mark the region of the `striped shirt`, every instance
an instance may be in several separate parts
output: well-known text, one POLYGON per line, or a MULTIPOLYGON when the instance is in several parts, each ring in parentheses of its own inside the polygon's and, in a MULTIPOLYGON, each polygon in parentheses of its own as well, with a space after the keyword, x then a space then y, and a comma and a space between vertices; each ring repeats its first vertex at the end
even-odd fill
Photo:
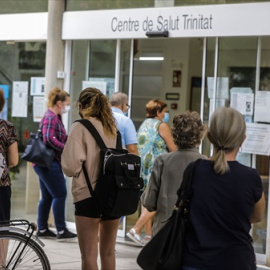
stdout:
POLYGON ((61 156, 65 143, 67 139, 67 134, 62 121, 61 115, 58 115, 53 112, 49 109, 45 112, 45 113, 39 125, 42 132, 43 138, 44 143, 48 146, 54 149, 56 156, 55 155, 56 160, 60 162, 61 160, 61 156))

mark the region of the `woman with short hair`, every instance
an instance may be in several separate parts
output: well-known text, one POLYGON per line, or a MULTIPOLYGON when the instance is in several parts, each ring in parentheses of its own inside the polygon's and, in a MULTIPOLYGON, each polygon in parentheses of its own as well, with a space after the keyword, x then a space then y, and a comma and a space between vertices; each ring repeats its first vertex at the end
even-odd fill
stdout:
MULTIPOLYGON (((144 183, 145 188, 147 187, 155 159, 160 155, 177 150, 176 149, 176 145, 174 144, 170 128, 167 123, 169 120, 169 114, 167 110, 167 104, 163 100, 157 99, 151 99, 146 105, 146 118, 139 128, 137 136, 138 140, 138 145, 137 145, 140 157, 141 157, 141 173, 144 183)), ((149 213, 146 208, 142 207, 142 212, 140 217, 137 221, 133 228, 131 228, 127 234, 128 237, 136 243, 143 246, 151 240, 152 234, 152 218, 155 212, 149 213), (141 239, 141 230, 145 227, 145 235, 143 239, 141 239)))
POLYGON ((142 204, 150 212, 156 211, 153 224, 153 236, 164 226, 171 215, 175 204, 177 200, 177 191, 181 184, 184 170, 190 162, 200 159, 206 159, 206 156, 199 153, 198 148, 205 134, 206 128, 202 122, 200 116, 197 112, 187 111, 174 116, 173 120, 172 135, 175 143, 177 147, 177 151, 158 156, 155 161, 152 171, 148 186, 142 196, 142 204))

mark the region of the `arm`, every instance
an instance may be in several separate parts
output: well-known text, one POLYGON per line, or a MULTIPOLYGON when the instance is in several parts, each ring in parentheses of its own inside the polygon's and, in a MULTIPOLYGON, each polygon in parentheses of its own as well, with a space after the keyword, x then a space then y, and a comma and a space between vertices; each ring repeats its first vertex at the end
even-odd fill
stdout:
POLYGON ((251 218, 251 223, 254 223, 262 221, 264 214, 265 208, 266 202, 265 204, 265 199, 264 192, 263 192, 260 200, 255 204, 253 212, 251 218))
POLYGON ((135 155, 139 156, 138 150, 137 147, 137 139, 136 130, 134 125, 132 121, 128 117, 128 121, 126 123, 124 131, 125 141, 127 150, 131 153, 135 155))
POLYGON ((76 176, 81 172, 82 168, 82 164, 86 159, 86 147, 83 147, 82 142, 83 133, 82 130, 82 125, 78 123, 75 123, 71 128, 70 134, 65 145, 62 155, 61 160, 62 169, 65 174, 66 175, 70 177, 72 176, 76 176))
POLYGON ((10 145, 7 152, 8 159, 7 164, 8 162, 8 167, 13 167, 17 165, 19 160, 18 151, 18 145, 16 141, 10 145))
POLYGON ((136 144, 130 144, 126 146, 129 153, 130 152, 132 154, 139 156, 137 146, 136 144))
POLYGON ((57 126, 59 125, 57 124, 58 120, 57 115, 53 117, 48 117, 48 118, 44 120, 42 131, 43 139, 46 145, 47 145, 56 150, 60 152, 62 152, 62 151, 64 147, 64 143, 58 140, 56 136, 54 135, 59 131, 57 126))
POLYGON ((170 152, 177 150, 177 148, 175 144, 174 143, 170 128, 169 127, 167 123, 162 122, 159 126, 159 133, 160 135, 164 140, 170 152))

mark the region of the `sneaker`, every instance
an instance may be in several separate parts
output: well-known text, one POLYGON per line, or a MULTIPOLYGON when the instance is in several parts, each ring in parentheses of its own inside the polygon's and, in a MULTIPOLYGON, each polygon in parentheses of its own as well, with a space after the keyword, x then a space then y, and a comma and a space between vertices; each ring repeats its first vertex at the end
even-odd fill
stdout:
POLYGON ((56 234, 52 231, 48 229, 45 230, 47 231, 42 232, 38 230, 36 234, 36 236, 38 236, 40 238, 50 239, 51 238, 56 238, 56 234))
POLYGON ((77 234, 73 233, 69 231, 65 228, 63 233, 61 234, 58 233, 57 237, 57 241, 62 242, 70 242, 74 240, 76 237, 77 239, 77 234))

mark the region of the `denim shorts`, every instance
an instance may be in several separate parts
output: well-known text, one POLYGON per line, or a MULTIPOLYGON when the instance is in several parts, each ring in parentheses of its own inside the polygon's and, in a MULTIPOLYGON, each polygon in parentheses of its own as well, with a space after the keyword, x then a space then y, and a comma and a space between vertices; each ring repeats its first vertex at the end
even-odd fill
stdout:
POLYGON ((101 214, 93 198, 91 197, 75 203, 75 215, 77 216, 81 216, 93 218, 99 218, 102 220, 115 220, 121 217, 114 217, 103 215, 101 217, 101 214))

